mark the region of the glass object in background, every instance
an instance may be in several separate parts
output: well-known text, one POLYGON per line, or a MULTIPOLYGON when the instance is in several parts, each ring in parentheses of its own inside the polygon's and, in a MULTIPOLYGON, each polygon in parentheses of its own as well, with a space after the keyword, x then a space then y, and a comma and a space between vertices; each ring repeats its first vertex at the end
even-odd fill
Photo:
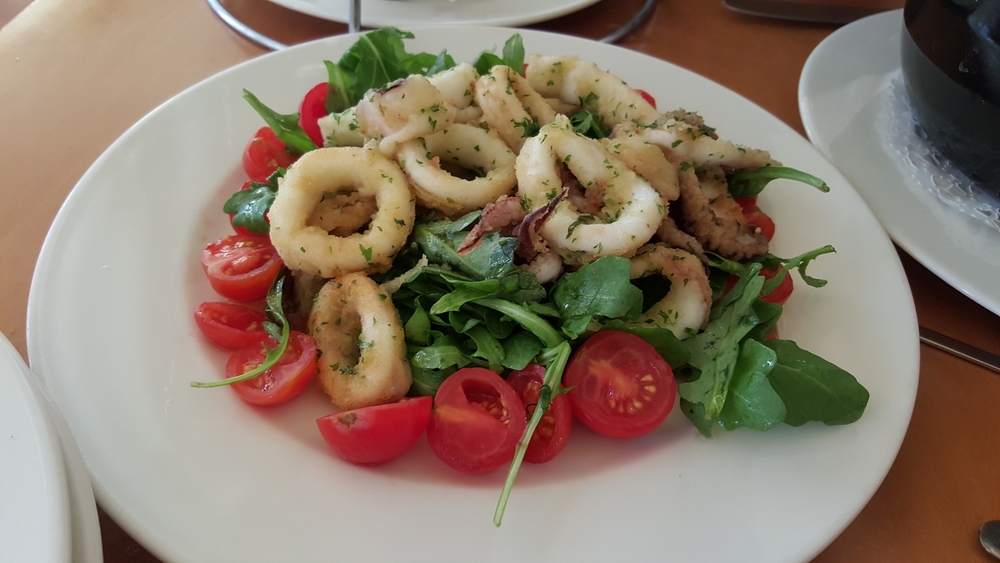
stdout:
POLYGON ((902 71, 916 120, 930 142, 965 173, 991 191, 1000 194, 1000 44, 1000 0, 908 0, 904 10, 904 28, 901 43, 901 59, 902 71))

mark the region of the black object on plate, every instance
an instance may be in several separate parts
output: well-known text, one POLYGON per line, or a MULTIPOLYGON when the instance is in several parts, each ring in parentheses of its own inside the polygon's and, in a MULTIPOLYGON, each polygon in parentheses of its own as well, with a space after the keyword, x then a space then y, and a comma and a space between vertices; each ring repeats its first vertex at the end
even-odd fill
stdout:
POLYGON ((916 121, 928 140, 960 169, 994 193, 1000 195, 1000 0, 908 0, 904 10, 905 28, 901 34, 901 68, 916 121))

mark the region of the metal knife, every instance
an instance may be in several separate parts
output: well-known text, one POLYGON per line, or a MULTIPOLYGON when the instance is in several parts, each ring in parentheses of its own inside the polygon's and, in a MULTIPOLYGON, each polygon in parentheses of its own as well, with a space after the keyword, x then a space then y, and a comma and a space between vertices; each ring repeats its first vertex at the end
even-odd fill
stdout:
POLYGON ((885 2, 874 2, 875 6, 846 5, 842 3, 836 3, 832 0, 828 3, 821 3, 799 0, 723 0, 724 5, 734 11, 753 15, 808 22, 845 24, 873 14, 892 9, 884 6, 885 2))

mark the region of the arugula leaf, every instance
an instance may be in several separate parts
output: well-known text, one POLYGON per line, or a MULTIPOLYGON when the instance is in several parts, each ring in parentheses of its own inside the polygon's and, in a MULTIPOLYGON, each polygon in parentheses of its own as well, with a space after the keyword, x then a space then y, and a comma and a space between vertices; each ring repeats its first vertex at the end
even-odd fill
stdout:
POLYGON ((503 367, 514 370, 519 370, 523 369, 543 350, 543 346, 540 340, 530 332, 519 331, 514 333, 510 336, 502 341, 504 356, 502 362, 503 367))
POLYGON ((236 192, 223 204, 223 212, 234 215, 232 222, 234 226, 243 227, 252 233, 269 233, 269 224, 266 218, 266 214, 274 200, 278 189, 278 179, 284 176, 286 169, 279 168, 264 182, 250 182, 250 187, 236 192))
POLYGON ((703 332, 683 341, 691 353, 690 366, 697 369, 700 374, 697 378, 678 385, 678 392, 687 402, 704 404, 704 418, 715 419, 722 410, 739 354, 739 344, 747 334, 760 321, 754 313, 753 306, 764 280, 763 276, 758 275, 760 264, 754 264, 749 274, 741 278, 734 287, 712 311, 712 317, 703 332))
POLYGON ((364 34, 345 52, 337 63, 327 63, 331 86, 335 85, 338 91, 335 102, 327 110, 339 112, 357 104, 369 90, 383 88, 394 81, 415 74, 435 73, 456 66, 453 58, 445 52, 436 55, 427 53, 412 54, 406 51, 403 40, 415 38, 412 33, 392 27, 384 27, 364 34))
POLYGON ((459 368, 472 364, 482 364, 473 359, 470 351, 460 344, 456 338, 445 334, 441 334, 434 339, 433 344, 422 348, 410 355, 410 363, 420 368, 431 370, 437 370, 454 367, 459 368))
POLYGON ((449 265, 478 279, 487 279, 500 277, 514 268, 513 261, 518 242, 516 238, 502 236, 496 232, 489 233, 482 238, 478 246, 466 254, 459 255, 456 250, 466 236, 464 229, 480 218, 481 210, 467 214, 454 221, 447 220, 419 223, 414 227, 412 238, 420 247, 431 263, 449 265))
POLYGON ((430 344, 432 340, 431 327, 430 319, 426 311, 417 302, 417 307, 406 322, 404 324, 404 336, 407 341, 425 345, 430 344))
POLYGON ((786 419, 786 408, 784 402, 771 386, 768 377, 777 363, 777 353, 766 345, 754 340, 747 340, 741 348, 730 385, 729 393, 719 417, 719 423, 727 430, 743 427, 760 431, 765 431, 786 419))
POLYGON ((513 34, 505 43, 500 56, 486 50, 482 51, 472 64, 480 75, 485 75, 489 73, 494 66, 499 65, 508 66, 523 76, 524 74, 524 65, 525 53, 523 45, 523 40, 519 34, 513 34))
POLYGON ((727 181, 730 193, 734 197, 756 197, 771 180, 778 179, 788 179, 808 184, 818 189, 822 192, 829 192, 831 188, 822 180, 812 175, 789 167, 773 166, 767 166, 754 170, 738 170, 727 174, 727 181))
POLYGON ((257 112, 274 132, 278 139, 284 142, 289 153, 295 156, 317 149, 316 145, 302 129, 298 123, 300 117, 298 113, 288 114, 279 114, 265 105, 252 93, 244 88, 243 96, 257 112))
POLYGON ((489 331, 485 326, 477 324, 468 329, 465 333, 475 345, 475 350, 470 354, 474 357, 483 359, 488 365, 489 369, 498 372, 502 372, 505 355, 505 350, 500 341, 491 335, 489 331))
POLYGON ((768 378, 773 389, 781 398, 788 410, 783 422, 793 426, 799 426, 811 421, 818 421, 828 425, 850 424, 861 418, 869 399, 869 392, 848 372, 812 353, 798 347, 795 342, 787 340, 770 340, 762 343, 777 353, 777 363, 768 378))
POLYGON ((354 106, 357 102, 351 94, 356 81, 355 77, 342 66, 327 60, 324 63, 326 67, 328 75, 328 95, 325 104, 326 113, 340 113, 354 106))
MULTIPOLYGON (((760 264, 762 268, 766 268, 777 273, 763 284, 760 296, 766 296, 773 292, 782 282, 785 276, 791 271, 797 269, 801 278, 807 285, 818 288, 823 287, 827 284, 827 280, 812 277, 808 275, 806 269, 811 262, 820 256, 837 252, 832 245, 827 245, 787 259, 768 254, 750 261, 738 262, 710 253, 710 267, 731 274, 746 276, 752 264, 760 264)), ((714 279, 715 283, 724 284, 728 280, 728 276, 722 276, 714 279)), ((713 284, 714 289, 720 287, 713 284)))
POLYGON ((458 368, 454 367, 443 369, 426 369, 418 367, 411 362, 410 366, 413 382, 410 392, 411 395, 427 396, 434 396, 438 389, 445 379, 454 373, 458 368))
POLYGON ((263 324, 265 329, 278 343, 274 348, 268 348, 265 344, 260 344, 267 350, 264 361, 257 368, 238 376, 210 382, 192 382, 190 386, 200 388, 207 388, 225 386, 255 378, 274 366, 283 355, 288 345, 290 337, 290 328, 282 308, 284 276, 279 276, 272 285, 267 295, 265 312, 272 321, 263 324))
POLYGON ((552 288, 551 297, 562 319, 561 329, 569 338, 575 338, 587 331, 591 321, 600 318, 612 319, 621 318, 635 320, 640 316, 643 296, 641 290, 631 283, 629 277, 631 266, 630 260, 617 256, 607 255, 574 272, 564 274, 552 288))
POLYGON ((563 341, 548 350, 546 354, 547 358, 543 363, 546 367, 538 402, 521 439, 517 445, 494 515, 494 525, 498 528, 502 523, 502 519, 509 496, 532 436, 548 407, 553 397, 568 390, 561 388, 560 381, 573 349, 568 342, 563 341))

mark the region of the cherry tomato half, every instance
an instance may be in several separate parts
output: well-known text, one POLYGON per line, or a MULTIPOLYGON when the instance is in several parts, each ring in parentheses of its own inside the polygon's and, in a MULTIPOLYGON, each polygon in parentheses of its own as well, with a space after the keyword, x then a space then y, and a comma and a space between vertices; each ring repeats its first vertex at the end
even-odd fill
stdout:
POLYGON ((750 197, 746 198, 735 198, 740 205, 744 216, 749 224, 758 229, 769 241, 772 240, 776 229, 775 224, 771 217, 761 210, 756 203, 756 197, 750 197))
POLYGON ((482 473, 492 471, 513 459, 515 449, 525 430, 524 406, 511 386, 497 374, 485 368, 464 368, 455 372, 442 383, 435 396, 432 417, 427 429, 428 442, 432 450, 449 467, 463 472, 482 473))
POLYGON ((634 438, 647 433, 661 424, 673 408, 676 395, 676 384, 671 367, 653 347, 640 337, 620 331, 606 330, 593 335, 580 346, 571 358, 564 373, 564 386, 573 388, 567 393, 574 415, 586 426, 598 433, 615 438, 634 438))
MULTIPOLYGON (((303 333, 291 330, 288 346, 278 362, 259 376, 249 380, 229 385, 241 398, 249 403, 260 406, 271 406, 286 402, 299 394, 317 372, 316 350, 313 338, 303 333)), ((265 344, 272 349, 279 343, 269 338, 265 343, 252 345, 239 349, 231 354, 226 366, 226 378, 236 377, 255 369, 262 364, 266 356, 265 344)))
POLYGON ((298 123, 301 128, 318 147, 322 147, 324 141, 318 121, 327 115, 326 108, 326 102, 328 95, 328 83, 323 82, 310 89, 304 97, 300 105, 299 112, 300 117, 298 123))
POLYGON ((243 167, 250 180, 257 182, 264 182, 278 167, 287 168, 296 160, 286 150, 285 144, 277 138, 273 130, 269 127, 261 127, 251 139, 245 149, 243 156, 243 167))
POLYGON ((208 245, 202 253, 202 264, 212 286, 221 296, 237 301, 255 301, 265 297, 271 284, 279 271, 283 263, 267 234, 233 234, 208 245))
POLYGON ((345 460, 358 464, 378 464, 397 458, 411 448, 425 431, 431 418, 433 399, 429 396, 414 398, 406 398, 394 403, 365 407, 349 411, 332 414, 317 419, 317 425, 326 442, 345 460))
POLYGON ((646 101, 656 110, 656 102, 652 95, 645 91, 640 89, 635 89, 643 98, 646 101))
POLYGON ((199 328, 208 339, 217 344, 226 348, 237 349, 263 342, 269 338, 267 333, 263 328, 263 324, 267 319, 266 315, 262 312, 242 305, 222 302, 205 302, 194 309, 194 318, 199 328))
MULTIPOLYGON (((572 425, 573 415, 568 396, 563 393, 553 398, 533 434, 525 454, 524 460, 531 463, 544 463, 550 461, 564 449, 567 443, 572 425)), ((539 398, 545 373, 545 367, 533 364, 522 370, 512 371, 507 377, 507 381, 518 394, 526 408, 526 416, 529 421, 534 411, 534 406, 539 398)))
MULTIPOLYGON (((769 294, 761 297, 764 301, 784 305, 792 293, 794 288, 791 274, 786 274, 776 289, 769 294)), ((766 279, 770 279, 776 275, 782 268, 779 267, 778 270, 761 269, 761 273, 766 279)))

